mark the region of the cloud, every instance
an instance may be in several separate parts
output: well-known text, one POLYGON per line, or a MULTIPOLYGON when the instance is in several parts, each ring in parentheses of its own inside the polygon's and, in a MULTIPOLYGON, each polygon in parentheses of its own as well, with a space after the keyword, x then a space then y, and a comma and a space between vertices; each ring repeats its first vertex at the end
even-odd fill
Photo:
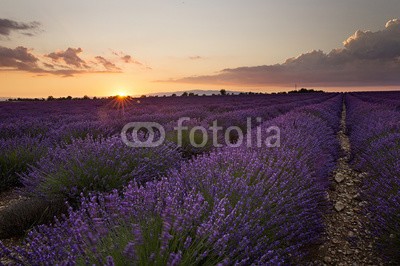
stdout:
POLYGON ((62 61, 68 65, 70 65, 79 68, 89 68, 87 64, 84 60, 80 58, 78 54, 82 53, 84 51, 80 48, 68 48, 67 50, 63 51, 59 51, 48 54, 46 56, 50 58, 55 62, 58 62, 62 61))
POLYGON ((189 56, 188 58, 191 60, 196 60, 205 59, 203 57, 199 56, 189 56))
POLYGON ((297 57, 287 59, 283 64, 242 67, 225 69, 213 75, 195 76, 165 80, 161 82, 169 82, 203 84, 215 84, 259 86, 273 85, 278 86, 292 86, 295 82, 303 86, 356 86, 379 85, 400 85, 400 19, 393 19, 386 23, 385 29, 375 32, 358 30, 343 42, 343 47, 327 53, 317 50, 302 54, 297 57))
POLYGON ((79 73, 81 71, 70 69, 58 69, 55 65, 40 61, 39 57, 35 56, 28 48, 20 46, 14 49, 0 46, 0 71, 20 71, 38 74, 38 75, 47 74, 52 74, 56 75, 69 76, 79 73))
POLYGON ((121 51, 117 51, 111 50, 112 54, 116 56, 123 62, 129 64, 135 64, 139 66, 141 66, 147 69, 151 69, 150 67, 146 66, 141 62, 134 58, 132 56, 125 53, 121 51))
MULTIPOLYGON (((32 50, 21 46, 14 48, 9 48, 0 46, 0 71, 21 71, 30 73, 34 73, 38 76, 44 76, 48 74, 70 77, 79 74, 102 73, 119 73, 123 70, 107 59, 101 56, 95 56, 94 58, 86 60, 81 57, 83 50, 82 48, 74 48, 70 47, 65 50, 60 50, 47 54, 35 55, 32 50)), ((0 37, 4 36, 8 37, 13 31, 19 31, 23 34, 29 36, 34 36, 40 26, 39 22, 22 23, 7 19, 0 19, 0 37)), ((123 61, 127 63, 131 63, 142 64, 135 60, 128 55, 122 54, 120 56, 123 61)))
POLYGON ((120 58, 126 63, 131 63, 132 62, 132 58, 130 55, 126 55, 120 58))
POLYGON ((34 72, 39 70, 38 63, 39 59, 30 52, 27 48, 20 46, 14 49, 9 48, 0 46, 0 68, 12 69, 16 70, 25 71, 30 71, 34 72))
POLYGON ((0 19, 0 36, 8 36, 14 31, 26 31, 21 34, 31 36, 35 35, 35 31, 39 28, 40 24, 39 22, 22 23, 7 19, 0 19))
POLYGON ((346 51, 356 58, 361 59, 367 59, 371 60, 378 59, 392 59, 400 55, 400 19, 394 19, 386 23, 385 30, 379 31, 378 32, 364 31, 359 30, 345 41, 343 43, 346 51))
POLYGON ((106 70, 111 71, 121 71, 121 68, 118 67, 113 63, 101 56, 96 56, 95 58, 99 63, 103 65, 106 70))
POLYGON ((121 60, 126 63, 130 63, 138 65, 142 65, 140 66, 144 65, 140 62, 134 59, 132 56, 128 55, 124 55, 120 57, 121 60))
POLYGON ((47 68, 51 69, 55 69, 55 66, 52 64, 47 63, 43 63, 43 65, 47 68))
POLYGON ((119 73, 123 70, 108 60, 101 56, 94 57, 94 61, 90 60, 86 61, 77 55, 84 51, 80 48, 69 48, 64 51, 59 51, 43 55, 37 55, 33 54, 33 51, 25 47, 20 46, 14 49, 0 46, 0 71, 21 71, 35 74, 38 76, 42 76, 48 74, 69 77, 79 74, 102 73, 119 73))

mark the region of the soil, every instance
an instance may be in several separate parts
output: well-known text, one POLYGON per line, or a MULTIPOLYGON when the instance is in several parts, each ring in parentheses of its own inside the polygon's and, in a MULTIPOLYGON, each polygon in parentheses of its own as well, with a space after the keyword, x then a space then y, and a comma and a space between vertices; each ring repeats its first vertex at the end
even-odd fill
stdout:
MULTIPOLYGON (((23 200, 23 197, 19 195, 18 190, 14 189, 15 190, 11 190, 0 193, 0 212, 8 206, 18 201, 23 200)), ((0 239, 0 240, 5 246, 10 247, 19 244, 21 240, 20 238, 11 238, 7 239, 0 239)), ((0 265, 4 264, 5 265, 12 263, 9 260, 0 258, 0 265)))
POLYGON ((349 163, 351 148, 348 136, 346 134, 346 107, 343 103, 341 122, 341 128, 338 135, 343 155, 337 162, 337 167, 333 176, 333 184, 327 195, 332 210, 326 215, 325 220, 326 231, 325 238, 322 244, 319 248, 317 258, 312 264, 317 265, 383 265, 382 260, 374 252, 373 248, 375 240, 367 229, 368 222, 365 209, 368 203, 360 197, 361 186, 365 173, 359 173, 352 169, 349 163))

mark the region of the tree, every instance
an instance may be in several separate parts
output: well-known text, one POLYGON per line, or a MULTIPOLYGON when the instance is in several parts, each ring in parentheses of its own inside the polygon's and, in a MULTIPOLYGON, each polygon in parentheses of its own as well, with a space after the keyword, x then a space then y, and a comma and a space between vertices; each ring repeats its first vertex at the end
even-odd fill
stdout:
POLYGON ((188 96, 188 94, 189 93, 185 92, 184 93, 183 92, 181 96, 184 97, 188 96))
POLYGON ((177 96, 174 92, 171 96, 172 97, 176 97, 177 96))
POLYGON ((221 95, 226 95, 227 93, 225 89, 221 89, 220 92, 221 95))
POLYGON ((304 88, 299 89, 301 90, 295 90, 287 92, 290 93, 322 93, 325 91, 319 90, 310 89, 304 88))
POLYGON ((54 97, 52 96, 48 96, 47 99, 47 101, 53 101, 54 99, 54 97))

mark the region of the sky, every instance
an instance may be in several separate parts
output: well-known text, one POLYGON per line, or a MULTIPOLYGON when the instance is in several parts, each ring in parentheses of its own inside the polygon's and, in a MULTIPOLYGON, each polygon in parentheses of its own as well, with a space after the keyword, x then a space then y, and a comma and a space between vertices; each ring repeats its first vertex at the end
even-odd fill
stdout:
POLYGON ((284 0, 280 1, 266 0, 170 0, 124 1, 97 0, 71 1, 37 0, 33 1, 1 0, 0 17, 0 97, 93 96, 104 96, 120 94, 138 95, 159 92, 202 89, 226 89, 238 91, 259 91, 268 92, 288 90, 297 86, 331 91, 388 90, 400 88, 400 0, 284 0))

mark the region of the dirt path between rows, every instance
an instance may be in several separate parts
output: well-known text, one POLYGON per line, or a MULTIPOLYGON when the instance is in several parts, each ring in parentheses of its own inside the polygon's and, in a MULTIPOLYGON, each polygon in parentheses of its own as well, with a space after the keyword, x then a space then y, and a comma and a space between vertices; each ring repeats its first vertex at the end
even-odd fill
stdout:
POLYGON ((334 179, 332 187, 328 192, 328 198, 333 209, 325 218, 326 232, 326 238, 323 244, 319 248, 317 260, 315 264, 320 265, 383 265, 382 261, 373 252, 373 244, 374 240, 369 231, 364 228, 368 221, 365 216, 364 210, 368 203, 362 200, 359 193, 364 174, 354 171, 349 164, 351 148, 348 136, 346 134, 346 105, 343 103, 341 122, 341 127, 338 136, 342 150, 343 156, 338 160, 336 169, 334 173, 334 179))

